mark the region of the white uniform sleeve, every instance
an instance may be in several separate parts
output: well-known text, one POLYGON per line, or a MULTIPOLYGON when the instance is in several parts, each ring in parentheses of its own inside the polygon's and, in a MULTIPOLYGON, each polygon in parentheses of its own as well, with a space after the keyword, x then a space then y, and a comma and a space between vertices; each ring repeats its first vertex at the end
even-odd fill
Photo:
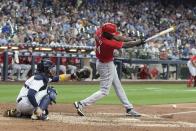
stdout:
POLYGON ((37 91, 37 93, 40 89, 40 88, 44 86, 44 84, 42 80, 35 80, 31 82, 31 85, 29 85, 29 89, 30 88, 37 91))
POLYGON ((34 77, 32 77, 24 83, 30 88, 36 91, 39 91, 41 87, 45 86, 44 85, 43 80, 35 80, 34 77))
POLYGON ((17 97, 16 102, 17 102, 19 98, 26 96, 27 96, 28 92, 28 89, 23 86, 20 91, 17 97))

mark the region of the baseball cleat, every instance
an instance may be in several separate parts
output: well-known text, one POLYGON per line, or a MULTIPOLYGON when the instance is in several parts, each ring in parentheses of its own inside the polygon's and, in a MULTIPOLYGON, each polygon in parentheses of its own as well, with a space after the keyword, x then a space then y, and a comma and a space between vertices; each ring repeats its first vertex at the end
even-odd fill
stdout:
POLYGON ((42 115, 44 116, 40 117, 40 119, 46 121, 50 119, 48 115, 42 115))
POLYGON ((37 115, 34 113, 33 113, 31 117, 32 120, 38 120, 39 119, 37 115))
POLYGON ((44 114, 41 116, 40 117, 33 113, 31 117, 32 120, 45 120, 43 121, 48 120, 49 120, 49 119, 48 115, 44 115, 44 114))
POLYGON ((127 109, 126 114, 127 112, 127 116, 136 117, 141 117, 141 114, 136 111, 133 109, 127 109))
POLYGON ((75 103, 74 101, 74 105, 76 109, 79 116, 85 116, 81 108, 80 107, 81 103, 76 101, 75 103))

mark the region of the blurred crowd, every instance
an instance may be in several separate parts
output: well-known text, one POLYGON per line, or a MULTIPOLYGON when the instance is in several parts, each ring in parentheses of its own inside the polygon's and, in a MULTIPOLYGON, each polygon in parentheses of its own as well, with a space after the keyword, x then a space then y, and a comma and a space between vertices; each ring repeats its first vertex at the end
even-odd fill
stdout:
POLYGON ((10 43, 21 44, 63 45, 84 46, 94 46, 95 42, 93 36, 95 31, 100 24, 110 21, 117 24, 119 31, 126 36, 137 37, 142 36, 146 38, 155 34, 174 25, 177 27, 177 31, 158 38, 146 44, 142 47, 139 47, 126 50, 116 51, 117 57, 131 58, 154 59, 188 59, 192 55, 196 54, 195 43, 196 45, 196 6, 194 0, 174 0, 173 3, 168 0, 0 0, 0 45, 9 45, 10 43), (161 57, 163 53, 165 57, 161 57))
POLYGON ((165 48, 169 54, 170 57, 176 59, 189 57, 189 53, 195 52, 196 30, 196 9, 195 2, 189 3, 189 4, 177 1, 173 4, 168 2, 167 0, 163 2, 160 0, 149 0, 147 1, 141 0, 67 0, 1 0, 0 11, 1 9, 0 18, 0 44, 16 43, 35 44, 45 44, 56 45, 60 44, 65 45, 90 46, 94 46, 94 42, 93 35, 97 27, 101 24, 108 21, 116 23, 123 34, 133 36, 143 35, 146 37, 152 36, 152 35, 173 25, 177 25, 177 31, 146 44, 145 48, 141 51, 134 49, 134 52, 138 53, 143 52, 138 56, 151 57, 158 57, 160 49, 165 48))

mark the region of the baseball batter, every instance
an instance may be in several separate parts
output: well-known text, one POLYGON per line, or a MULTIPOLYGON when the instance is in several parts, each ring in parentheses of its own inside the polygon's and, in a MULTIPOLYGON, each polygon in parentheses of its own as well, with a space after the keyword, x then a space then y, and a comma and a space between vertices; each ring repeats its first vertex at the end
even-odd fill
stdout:
POLYGON ((5 111, 4 116, 10 117, 14 117, 31 116, 31 119, 36 120, 47 120, 48 118, 48 105, 57 102, 55 102, 57 94, 55 89, 52 87, 48 86, 48 83, 51 82, 63 81, 73 79, 87 78, 91 75, 89 73, 90 71, 86 69, 82 69, 75 74, 68 75, 70 74, 63 74, 58 76, 54 76, 54 74, 52 71, 53 66, 52 62, 48 59, 43 59, 37 66, 37 73, 33 76, 28 79, 24 84, 24 85, 20 91, 18 96, 16 100, 16 109, 13 109, 5 111))
POLYGON ((193 82, 195 84, 192 86, 196 87, 196 56, 192 56, 188 62, 187 63, 188 68, 191 75, 190 80, 189 78, 187 85, 188 83, 188 87, 191 87, 193 82))
POLYGON ((117 27, 115 24, 111 23, 105 23, 99 28, 97 30, 95 34, 96 46, 96 54, 97 60, 96 64, 98 72, 100 75, 100 90, 83 100, 74 103, 77 112, 80 116, 84 116, 84 114, 82 110, 83 107, 90 105, 94 103, 98 100, 109 94, 110 88, 112 84, 114 88, 117 95, 124 106, 126 110, 127 115, 134 117, 140 117, 141 115, 133 109, 133 106, 129 101, 122 86, 117 73, 116 68, 113 62, 113 55, 114 49, 127 48, 139 45, 144 44, 143 40, 140 39, 136 41, 133 41, 129 38, 125 38, 119 35, 119 32, 117 32, 117 27))

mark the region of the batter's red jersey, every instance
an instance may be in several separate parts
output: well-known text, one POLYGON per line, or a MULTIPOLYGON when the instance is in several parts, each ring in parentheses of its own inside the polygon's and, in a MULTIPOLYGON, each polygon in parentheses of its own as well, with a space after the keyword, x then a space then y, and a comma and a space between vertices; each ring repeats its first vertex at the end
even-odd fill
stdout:
POLYGON ((98 28, 95 34, 96 36, 95 35, 96 45, 96 56, 100 61, 104 63, 109 62, 113 60, 113 55, 114 49, 118 49, 122 48, 123 44, 123 42, 121 42, 114 40, 109 40, 103 37, 102 38, 101 32, 101 28, 98 28))

